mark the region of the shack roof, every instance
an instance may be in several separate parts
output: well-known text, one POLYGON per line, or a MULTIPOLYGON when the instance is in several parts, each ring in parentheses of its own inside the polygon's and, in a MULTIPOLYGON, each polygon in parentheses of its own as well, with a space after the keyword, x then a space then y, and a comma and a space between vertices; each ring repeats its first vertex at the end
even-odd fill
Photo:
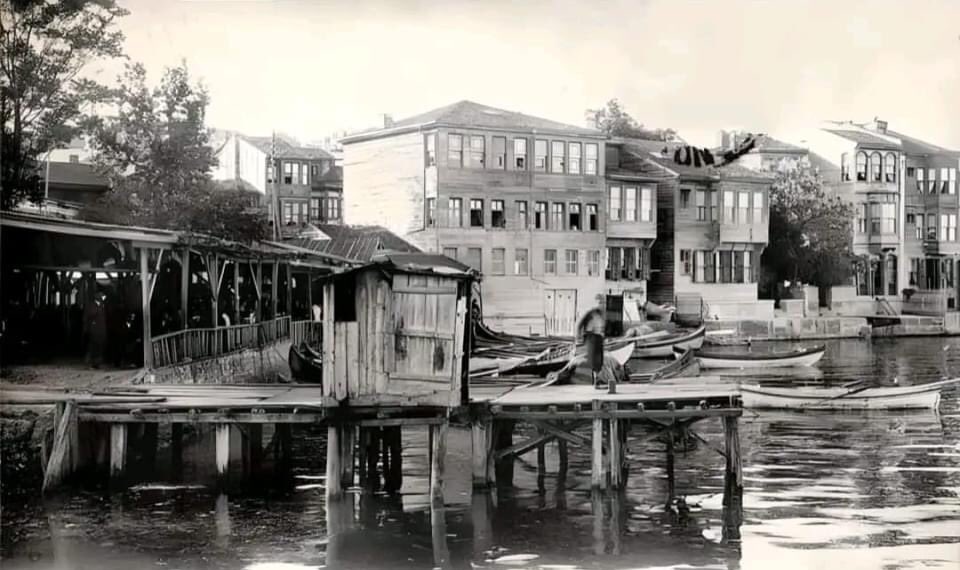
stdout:
POLYGON ((476 279, 478 272, 470 267, 451 258, 436 253, 383 252, 374 255, 370 262, 330 276, 330 278, 340 279, 366 269, 375 268, 389 274, 398 273, 403 273, 443 277, 466 280, 476 279))

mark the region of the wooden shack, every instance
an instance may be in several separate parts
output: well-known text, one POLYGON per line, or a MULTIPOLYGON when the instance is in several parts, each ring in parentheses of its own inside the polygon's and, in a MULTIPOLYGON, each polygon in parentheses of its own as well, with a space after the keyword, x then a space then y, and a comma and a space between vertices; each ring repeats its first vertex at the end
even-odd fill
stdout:
POLYGON ((466 403, 469 366, 469 297, 475 274, 469 267, 441 255, 418 253, 388 253, 376 257, 371 264, 332 276, 323 285, 323 380, 324 404, 328 406, 371 407, 422 406, 455 407, 466 403))

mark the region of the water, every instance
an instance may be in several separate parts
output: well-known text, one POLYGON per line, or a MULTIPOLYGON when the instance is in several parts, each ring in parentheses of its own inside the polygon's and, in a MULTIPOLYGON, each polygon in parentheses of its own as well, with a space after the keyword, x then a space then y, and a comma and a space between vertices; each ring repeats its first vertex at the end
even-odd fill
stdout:
MULTIPOLYGON (((677 456, 676 490, 686 507, 669 504, 662 443, 630 445, 631 477, 623 494, 590 495, 588 452, 572 448, 567 490, 558 490, 554 476, 547 479, 544 492, 538 492, 535 464, 517 462, 514 491, 495 496, 471 494, 469 436, 465 430, 451 430, 447 463, 446 510, 431 514, 427 506, 426 435, 418 431, 406 437, 404 490, 400 499, 354 495, 326 509, 322 485, 322 454, 317 451, 320 433, 297 438, 305 452, 296 466, 298 488, 290 492, 219 496, 205 488, 180 489, 141 487, 117 495, 79 493, 3 513, 3 569, 232 568, 254 570, 302 570, 308 568, 433 568, 439 561, 453 568, 613 568, 842 569, 960 568, 960 389, 946 391, 940 412, 837 414, 828 413, 746 412, 740 426, 744 472, 744 512, 740 544, 723 544, 721 523, 723 459, 705 444, 677 456)), ((818 370, 771 373, 764 381, 838 385, 863 377, 884 383, 922 383, 960 375, 960 339, 923 338, 873 341, 832 341, 818 370)), ((718 422, 704 421, 696 429, 713 447, 722 447, 718 422)), ((547 472, 555 471, 557 458, 548 447, 547 472)), ((210 458, 202 449, 196 459, 210 458)))

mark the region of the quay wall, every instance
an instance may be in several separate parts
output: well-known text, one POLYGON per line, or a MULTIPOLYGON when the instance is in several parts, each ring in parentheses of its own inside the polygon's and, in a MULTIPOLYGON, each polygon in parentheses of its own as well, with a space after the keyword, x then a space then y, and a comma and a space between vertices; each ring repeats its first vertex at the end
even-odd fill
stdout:
POLYGON ((287 339, 258 349, 250 349, 226 355, 151 370, 144 379, 144 383, 171 384, 230 384, 253 383, 274 383, 282 379, 291 379, 291 374, 288 363, 288 357, 291 341, 287 339))
POLYGON ((873 328, 864 317, 813 317, 809 318, 788 316, 765 320, 714 320, 705 322, 708 330, 718 330, 730 331, 730 335, 725 335, 721 338, 732 338, 759 340, 806 340, 840 338, 868 338, 872 336, 893 337, 918 336, 935 336, 960 333, 960 320, 953 319, 948 326, 944 320, 925 317, 900 316, 900 324, 873 328))

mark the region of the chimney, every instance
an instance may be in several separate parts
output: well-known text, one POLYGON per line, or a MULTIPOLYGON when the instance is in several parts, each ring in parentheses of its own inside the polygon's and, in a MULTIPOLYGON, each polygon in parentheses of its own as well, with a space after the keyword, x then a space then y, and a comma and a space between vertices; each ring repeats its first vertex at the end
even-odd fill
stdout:
POLYGON ((880 133, 886 134, 888 126, 887 122, 875 117, 873 124, 875 130, 880 133))
POLYGON ((586 128, 599 130, 598 118, 597 111, 588 109, 584 112, 585 124, 586 128))
POLYGON ((391 114, 388 114, 384 113, 383 116, 383 128, 390 128, 394 126, 394 121, 391 114))

